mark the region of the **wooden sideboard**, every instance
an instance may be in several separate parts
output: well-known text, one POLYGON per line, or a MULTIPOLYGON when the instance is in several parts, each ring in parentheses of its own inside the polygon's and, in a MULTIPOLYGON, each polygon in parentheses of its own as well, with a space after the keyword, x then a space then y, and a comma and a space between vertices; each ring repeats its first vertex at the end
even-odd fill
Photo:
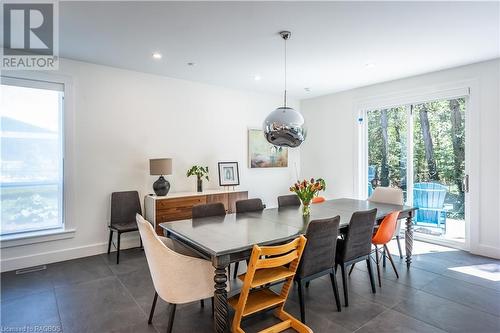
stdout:
POLYGON ((236 201, 248 198, 248 192, 236 190, 207 190, 203 192, 184 192, 170 193, 166 196, 147 195, 144 200, 145 219, 152 223, 156 231, 159 235, 163 235, 163 231, 159 226, 160 223, 179 220, 189 219, 193 216, 191 214, 193 205, 220 202, 224 203, 227 213, 234 213, 236 209, 235 205, 236 201))

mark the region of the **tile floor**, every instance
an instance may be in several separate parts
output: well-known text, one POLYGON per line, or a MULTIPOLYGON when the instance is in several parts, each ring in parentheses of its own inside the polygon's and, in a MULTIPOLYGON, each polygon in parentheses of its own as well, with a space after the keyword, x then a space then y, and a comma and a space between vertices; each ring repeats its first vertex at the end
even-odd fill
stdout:
MULTIPOLYGON (((329 279, 321 278, 313 281, 305 293, 307 324, 316 332, 482 332, 487 333, 500 332, 500 261, 416 241, 414 263, 408 272, 402 259, 394 258, 400 273, 400 279, 396 278, 390 266, 382 270, 382 288, 377 287, 377 293, 372 295, 365 265, 358 264, 349 279, 350 306, 337 313, 329 279)), ((164 332, 167 326, 166 304, 159 300, 152 326, 147 324, 147 318, 154 293, 144 252, 138 249, 122 251, 120 266, 116 265, 114 254, 95 256, 47 265, 47 270, 20 275, 10 272, 1 274, 1 332, 63 332, 69 333, 90 332, 164 332)), ((178 306, 174 326, 174 332, 212 332, 210 302, 203 308, 197 303, 178 306)), ((276 322, 271 313, 265 313, 246 319, 243 325, 247 332, 254 332, 276 322)), ((293 290, 285 307, 293 314, 299 316, 297 292, 293 290)), ((392 243, 393 255, 398 252, 392 243)))

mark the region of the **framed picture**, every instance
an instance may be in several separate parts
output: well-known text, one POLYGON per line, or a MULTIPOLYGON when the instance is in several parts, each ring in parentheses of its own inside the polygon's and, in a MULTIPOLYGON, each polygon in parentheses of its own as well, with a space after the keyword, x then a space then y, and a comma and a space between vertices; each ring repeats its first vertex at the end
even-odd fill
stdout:
POLYGON ((249 168, 265 168, 288 167, 288 147, 278 147, 268 143, 264 135, 263 130, 257 129, 248 129, 248 150, 249 168))
POLYGON ((219 186, 234 186, 239 185, 239 175, 238 162, 218 162, 219 180, 219 186))

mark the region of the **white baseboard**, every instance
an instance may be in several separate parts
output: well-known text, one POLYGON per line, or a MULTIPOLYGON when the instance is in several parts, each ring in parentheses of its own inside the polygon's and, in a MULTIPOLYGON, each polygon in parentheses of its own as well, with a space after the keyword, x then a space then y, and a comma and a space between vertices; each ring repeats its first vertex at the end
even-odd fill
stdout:
POLYGON ((496 259, 500 259, 500 249, 492 246, 484 245, 480 244, 471 248, 471 253, 474 254, 488 257, 496 259))
MULTIPOLYGON (((103 243, 97 243, 79 247, 70 248, 47 252, 34 254, 35 255, 22 256, 1 260, 0 263, 1 272, 5 272, 24 268, 47 264, 74 259, 105 253, 107 252, 107 242, 103 243)), ((122 239, 120 246, 122 250, 135 247, 139 246, 139 239, 138 235, 133 237, 129 237, 122 239)), ((112 251, 116 251, 115 250, 112 246, 112 251)))

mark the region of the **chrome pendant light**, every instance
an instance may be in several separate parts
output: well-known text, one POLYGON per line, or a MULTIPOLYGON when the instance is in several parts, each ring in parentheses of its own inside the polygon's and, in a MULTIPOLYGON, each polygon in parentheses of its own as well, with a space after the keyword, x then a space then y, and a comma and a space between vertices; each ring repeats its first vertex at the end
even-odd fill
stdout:
POLYGON ((284 105, 276 109, 268 115, 264 122, 263 126, 264 134, 268 142, 275 146, 286 147, 298 147, 305 140, 307 132, 304 118, 300 113, 292 108, 287 106, 287 72, 286 43, 292 33, 288 31, 282 31, 280 34, 284 41, 284 101, 284 105))

